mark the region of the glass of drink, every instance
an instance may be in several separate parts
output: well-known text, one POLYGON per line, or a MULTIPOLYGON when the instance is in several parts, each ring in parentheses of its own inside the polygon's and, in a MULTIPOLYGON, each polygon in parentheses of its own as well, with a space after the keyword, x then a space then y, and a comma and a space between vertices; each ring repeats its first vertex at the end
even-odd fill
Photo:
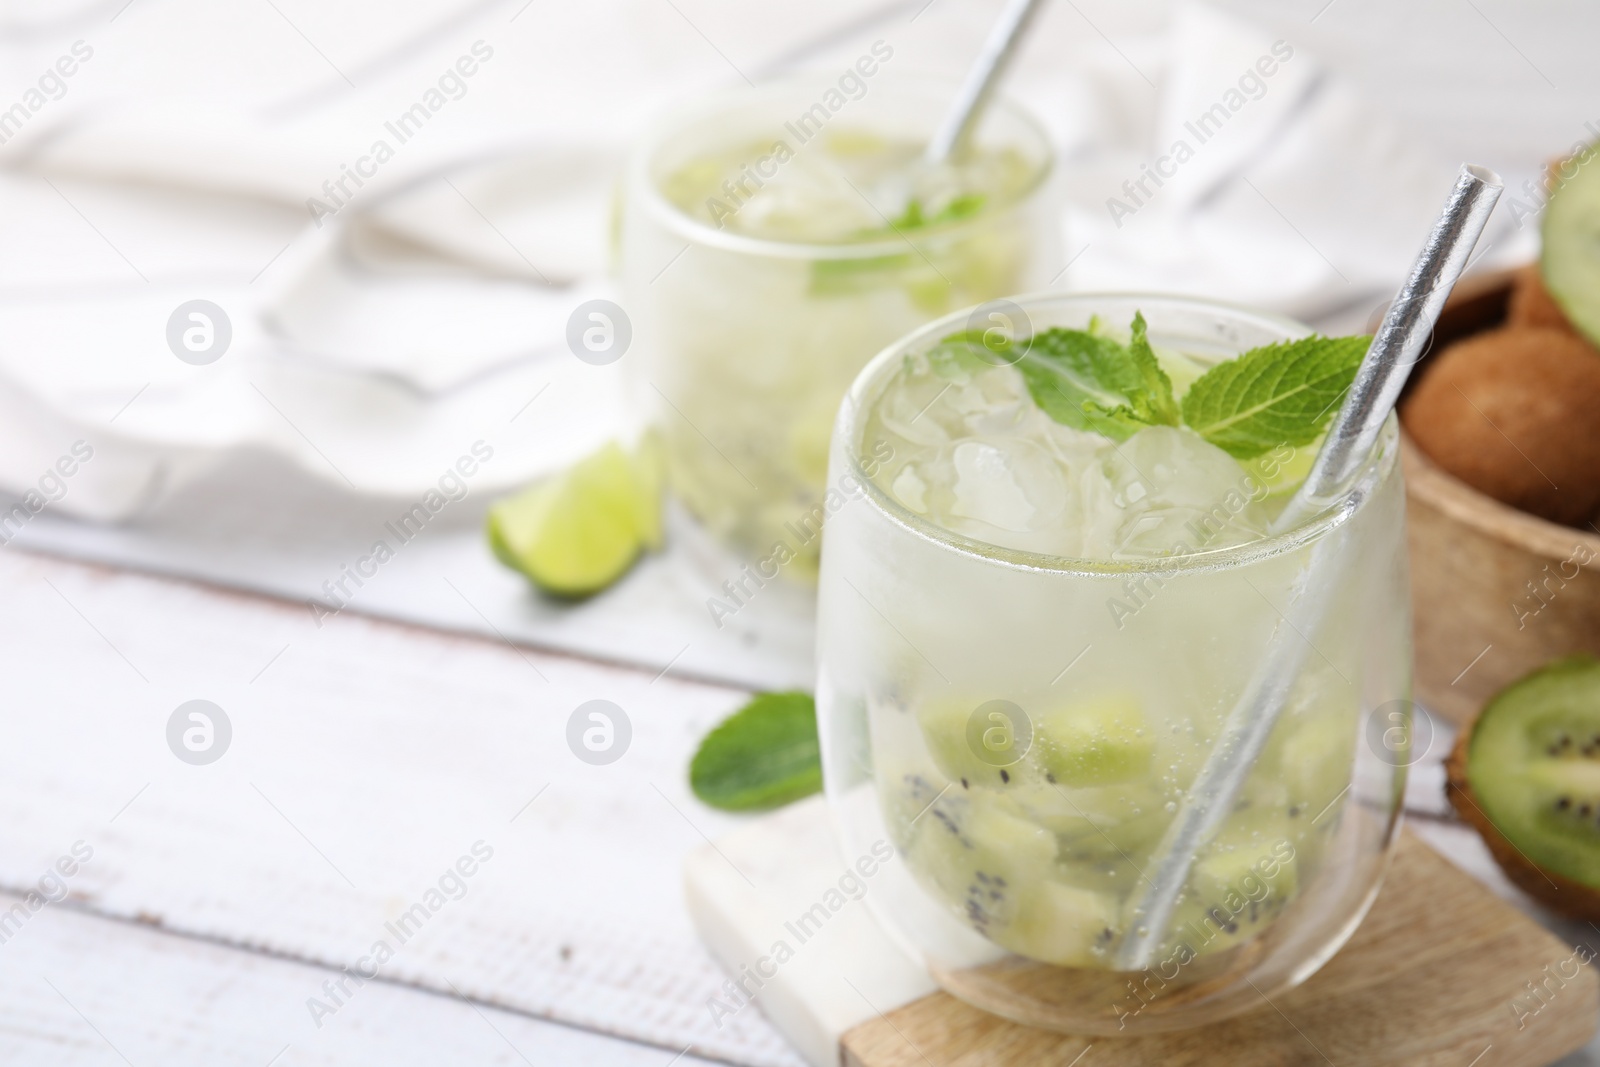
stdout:
POLYGON ((764 570, 813 580, 824 502, 828 439, 838 404, 861 365, 890 341, 951 310, 1048 282, 1060 266, 1055 220, 1044 204, 1053 159, 1047 138, 1030 116, 1004 101, 992 106, 967 153, 949 166, 921 167, 919 155, 956 91, 944 82, 889 81, 881 66, 891 52, 881 43, 844 77, 739 91, 700 104, 661 126, 636 152, 627 171, 620 235, 624 304, 634 328, 628 390, 661 441, 668 484, 679 502, 717 542, 764 570))
MULTIPOLYGON (((1015 358, 953 359, 944 338, 994 318, 986 308, 931 323, 879 354, 858 376, 838 415, 829 473, 852 497, 830 517, 820 574, 818 707, 827 793, 849 856, 885 840, 898 852, 866 897, 879 922, 956 997, 1019 1022, 1085 1034, 1122 1034, 1192 1027, 1245 1009, 1309 976, 1347 940, 1373 901, 1398 822, 1407 761, 1391 747, 1362 740, 1367 725, 1409 713, 1410 626, 1401 477, 1393 419, 1354 486, 1322 515, 1281 533, 1270 527, 1314 458, 1315 445, 1281 446, 1243 463, 1183 426, 1149 426, 1119 441, 1053 421, 1032 397, 1015 358), (1170 923, 1149 963, 1131 969, 1120 952, 1157 849, 1229 714, 1257 671, 1319 544, 1338 567, 1321 571, 1323 611, 1301 638, 1310 645, 1270 739, 1220 830, 1197 855, 1170 923)), ((1298 323, 1204 301, 1149 295, 1036 295, 1005 303, 1019 338, 1057 326, 1111 336, 1142 312, 1156 358, 1179 394, 1208 368, 1252 348, 1308 335, 1298 323)))

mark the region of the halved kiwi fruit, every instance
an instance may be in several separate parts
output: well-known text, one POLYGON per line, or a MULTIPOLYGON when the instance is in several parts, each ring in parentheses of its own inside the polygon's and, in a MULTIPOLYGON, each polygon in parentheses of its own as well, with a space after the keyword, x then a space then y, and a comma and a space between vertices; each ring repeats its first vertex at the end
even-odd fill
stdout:
POLYGON ((1590 342, 1600 346, 1600 145, 1594 145, 1555 167, 1552 176, 1552 191, 1543 217, 1541 266, 1544 283, 1566 316, 1590 342))
POLYGON ((1470 730, 1462 732, 1447 764, 1449 798, 1460 816, 1477 829, 1506 875, 1523 890, 1555 910, 1574 917, 1600 921, 1600 660, 1582 653, 1556 661, 1512 684, 1491 700, 1470 730))

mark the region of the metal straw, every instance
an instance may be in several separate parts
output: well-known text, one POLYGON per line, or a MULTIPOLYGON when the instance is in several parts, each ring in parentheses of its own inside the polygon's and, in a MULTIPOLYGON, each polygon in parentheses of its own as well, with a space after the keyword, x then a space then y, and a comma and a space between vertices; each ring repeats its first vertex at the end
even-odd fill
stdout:
POLYGON ((1465 164, 1448 201, 1371 344, 1339 414, 1330 427, 1308 477, 1275 524, 1275 532, 1290 529, 1324 509, 1362 465, 1376 443, 1388 413, 1393 408, 1415 362, 1420 358, 1442 306, 1462 271, 1501 193, 1502 181, 1493 171, 1479 165, 1465 164))
POLYGON ((931 166, 941 164, 961 150, 980 119, 996 86, 1012 59, 1023 34, 1043 0, 1010 0, 985 42, 982 53, 968 74, 953 105, 924 151, 923 162, 931 166))
MULTIPOLYGON (((1289 609, 1270 638, 1261 665, 1225 721, 1218 739, 1158 847, 1142 896, 1136 898, 1115 962, 1119 970, 1141 970, 1151 967, 1198 852, 1207 845, 1233 807, 1288 698, 1309 651, 1308 638, 1323 614, 1324 602, 1340 567, 1344 539, 1329 535, 1319 540, 1291 593, 1289 609)), ((1486 224, 1503 186, 1499 177, 1485 167, 1466 165, 1406 280, 1372 342, 1304 484, 1276 522, 1274 532, 1291 528, 1334 504, 1366 462, 1412 368, 1422 352, 1441 309, 1486 224)))

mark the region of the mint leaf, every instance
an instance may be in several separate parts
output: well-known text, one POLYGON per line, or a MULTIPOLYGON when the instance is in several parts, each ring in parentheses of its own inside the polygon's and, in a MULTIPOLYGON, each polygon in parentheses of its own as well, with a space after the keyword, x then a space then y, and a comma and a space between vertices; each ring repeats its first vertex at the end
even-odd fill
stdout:
MULTIPOLYGON (((813 261, 809 294, 823 296, 855 294, 893 286, 901 288, 918 308, 933 317, 949 310, 952 285, 981 289, 994 287, 987 278, 973 278, 973 264, 979 261, 965 262, 949 250, 939 251, 914 248, 909 252, 876 257, 813 261), (937 268, 929 259, 930 254, 940 262, 937 268)), ((918 198, 908 200, 902 213, 884 226, 857 231, 852 239, 861 242, 898 238, 908 242, 920 230, 972 217, 982 209, 986 201, 982 193, 957 195, 936 212, 929 216, 918 198)))
POLYGON ((708 805, 730 811, 745 811, 776 807, 818 792, 822 785, 819 744, 813 698, 802 691, 760 694, 712 730, 703 740, 690 765, 689 775, 692 792, 708 805))
POLYGON ((1331 338, 1315 336, 1259 347, 1213 367, 1192 384, 1182 401, 1182 420, 1204 438, 1240 460, 1252 458, 1281 445, 1305 445, 1317 439, 1341 403, 1371 342, 1366 336, 1331 338))
MULTIPOLYGON (((955 196, 943 208, 931 215, 927 215, 920 199, 914 197, 908 200, 901 215, 888 223, 888 228, 895 232, 964 219, 975 215, 984 206, 986 198, 983 194, 967 193, 955 196)), ((878 235, 883 232, 879 230, 863 231, 868 235, 878 235)))
POLYGON ((934 216, 932 222, 936 223, 964 219, 976 215, 986 204, 986 195, 975 193, 965 193, 957 196, 948 202, 944 208, 934 216))
POLYGON ((1125 346, 1111 338, 1085 331, 1054 328, 1035 335, 1017 366, 1035 402, 1055 421, 1074 428, 1096 432, 1120 442, 1148 425, 1176 425, 1179 411, 1168 379, 1157 363, 1145 337, 1144 319, 1135 315, 1133 345, 1125 346))
POLYGON ((921 201, 916 198, 912 198, 907 202, 902 214, 893 220, 889 221, 888 226, 892 229, 900 229, 920 227, 925 223, 921 201))
POLYGON ((1136 312, 1132 325, 1132 336, 1128 347, 1139 381, 1139 390, 1130 395, 1130 399, 1148 420, 1167 425, 1176 425, 1179 420, 1179 406, 1174 397, 1171 381, 1160 366, 1147 338, 1147 327, 1141 312, 1136 312))
POLYGON ((943 377, 950 378, 978 372, 991 368, 1015 363, 1017 359, 1011 339, 999 331, 991 329, 971 329, 947 335, 924 353, 932 371, 943 377))

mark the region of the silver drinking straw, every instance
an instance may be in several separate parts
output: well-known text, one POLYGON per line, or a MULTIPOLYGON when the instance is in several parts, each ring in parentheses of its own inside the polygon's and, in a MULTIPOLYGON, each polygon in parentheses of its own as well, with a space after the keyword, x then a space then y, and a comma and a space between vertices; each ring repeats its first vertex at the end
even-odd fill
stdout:
MULTIPOLYGON (((1288 610, 1270 638, 1263 659, 1249 685, 1224 722, 1219 738, 1187 793, 1160 844, 1129 918, 1129 930, 1115 956, 1118 970, 1142 970, 1151 966, 1196 857, 1233 809, 1237 796, 1267 741, 1308 653, 1308 635, 1321 617, 1327 592, 1339 570, 1338 537, 1321 538, 1297 582, 1288 610)), ((1373 340, 1305 482, 1274 525, 1274 533, 1291 529, 1334 504, 1367 460, 1413 366, 1421 354, 1442 307, 1485 226, 1502 189, 1502 180, 1488 168, 1466 164, 1410 273, 1373 340)))
POLYGON ((976 62, 969 72, 951 108, 925 150, 922 161, 929 166, 942 164, 962 148, 980 119, 996 86, 1012 59, 1022 36, 1043 0, 1011 0, 992 29, 976 62))

